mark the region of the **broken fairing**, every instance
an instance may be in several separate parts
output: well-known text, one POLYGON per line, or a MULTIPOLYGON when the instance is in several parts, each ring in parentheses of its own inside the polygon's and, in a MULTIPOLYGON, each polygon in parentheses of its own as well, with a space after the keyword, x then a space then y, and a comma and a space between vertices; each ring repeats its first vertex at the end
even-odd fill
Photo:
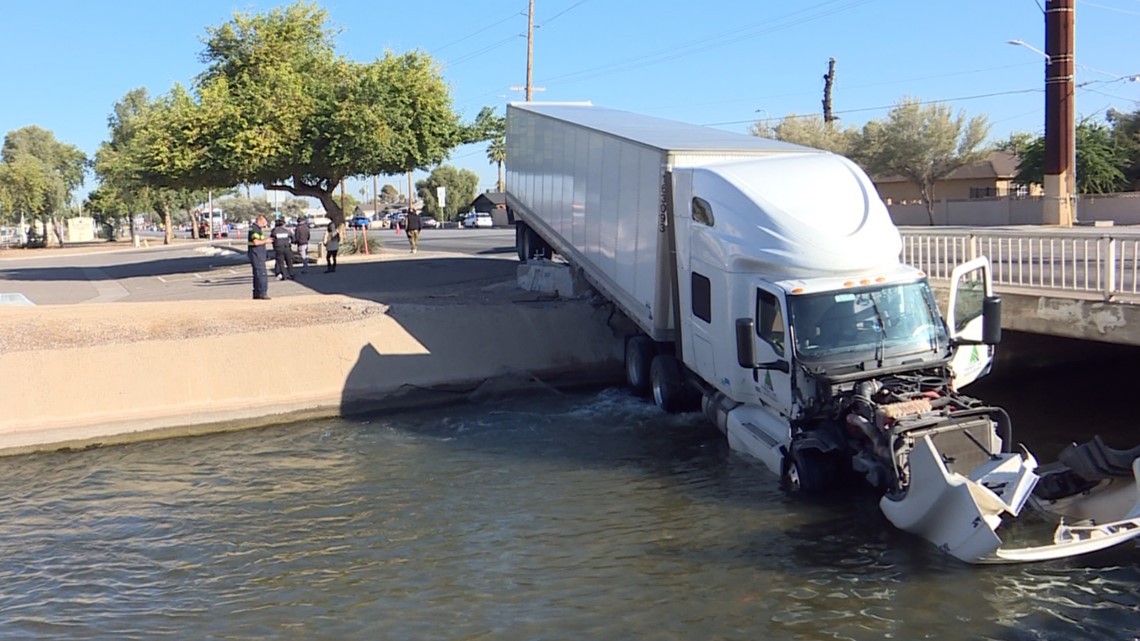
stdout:
POLYGON ((1068 448, 1058 463, 1045 467, 1038 475, 1036 459, 1028 452, 991 454, 989 459, 964 475, 947 467, 948 460, 936 447, 931 433, 915 433, 908 436, 908 487, 899 495, 888 494, 879 501, 882 511, 895 526, 928 539, 950 555, 969 563, 1014 563, 1057 559, 1109 548, 1140 536, 1140 455, 1140 449, 1124 452, 1105 447, 1097 438, 1093 443, 1068 448), (1005 550, 996 531, 1005 515, 1016 517, 1027 503, 1062 517, 1050 545, 1005 550), (1078 519, 1073 525, 1065 525, 1064 518, 1078 519))

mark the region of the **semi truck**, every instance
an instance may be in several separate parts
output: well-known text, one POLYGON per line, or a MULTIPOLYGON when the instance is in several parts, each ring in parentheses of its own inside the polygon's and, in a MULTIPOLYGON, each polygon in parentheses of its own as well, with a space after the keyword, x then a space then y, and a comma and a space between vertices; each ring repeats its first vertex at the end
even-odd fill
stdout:
POLYGON ((895 526, 926 538, 951 555, 970 563, 1018 562, 1062 557, 1108 547, 1140 535, 1140 509, 1110 522, 1059 525, 1049 546, 1005 549, 996 531, 1004 518, 1016 517, 1029 501, 1039 477, 1032 454, 1014 449, 1010 416, 1000 408, 962 394, 961 389, 988 372, 1001 334, 1000 298, 994 295, 990 262, 982 256, 953 269, 945 319, 925 274, 900 262, 901 238, 871 180, 858 165, 837 154, 778 141, 579 103, 513 103, 506 112, 506 200, 520 260, 538 265, 557 257, 579 273, 638 329, 626 335, 624 361, 628 386, 669 412, 701 410, 726 437, 732 449, 763 462, 793 492, 829 492, 856 477, 881 492, 880 509, 895 526))

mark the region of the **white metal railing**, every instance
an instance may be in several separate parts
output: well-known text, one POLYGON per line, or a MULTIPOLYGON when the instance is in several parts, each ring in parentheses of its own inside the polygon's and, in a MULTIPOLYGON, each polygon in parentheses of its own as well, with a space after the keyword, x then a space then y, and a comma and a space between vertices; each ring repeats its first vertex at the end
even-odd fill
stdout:
POLYGON ((1083 228, 1062 229, 956 228, 925 228, 911 227, 902 229, 903 244, 902 261, 924 270, 932 280, 948 280, 954 266, 978 256, 988 256, 993 266, 994 282, 998 287, 1071 292, 1085 298, 1091 295, 1108 300, 1134 299, 1128 302, 1140 302, 1138 282, 1138 254, 1140 250, 1140 231, 1125 229, 1083 228))

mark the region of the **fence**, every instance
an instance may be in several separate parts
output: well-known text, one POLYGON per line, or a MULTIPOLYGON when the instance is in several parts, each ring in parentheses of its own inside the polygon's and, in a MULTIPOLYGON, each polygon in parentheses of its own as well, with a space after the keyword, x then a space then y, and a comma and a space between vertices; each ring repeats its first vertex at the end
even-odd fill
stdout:
POLYGON ((1140 303, 1138 284, 1138 256, 1140 252, 1140 231, 1116 229, 1105 231, 1101 229, 1040 230, 904 228, 902 260, 923 270, 933 280, 948 280, 954 266, 978 256, 988 256, 992 262, 995 285, 1013 290, 1043 290, 1068 293, 1076 297, 1140 303))

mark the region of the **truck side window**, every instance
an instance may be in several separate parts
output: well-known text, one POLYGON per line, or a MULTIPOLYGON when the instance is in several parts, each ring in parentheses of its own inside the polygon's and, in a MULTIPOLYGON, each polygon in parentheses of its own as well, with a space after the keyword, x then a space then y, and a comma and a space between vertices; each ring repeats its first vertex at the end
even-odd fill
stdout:
POLYGON ((692 201, 692 217, 694 221, 711 227, 714 226, 715 220, 712 211, 711 205, 703 199, 695 196, 692 201))
POLYGON ((708 278, 693 271, 691 281, 692 313, 707 323, 711 323, 711 283, 708 278))
POLYGON ((757 290, 757 333, 760 338, 772 346, 778 355, 784 356, 784 342, 785 334, 781 308, 778 300, 774 294, 761 290, 757 290))

